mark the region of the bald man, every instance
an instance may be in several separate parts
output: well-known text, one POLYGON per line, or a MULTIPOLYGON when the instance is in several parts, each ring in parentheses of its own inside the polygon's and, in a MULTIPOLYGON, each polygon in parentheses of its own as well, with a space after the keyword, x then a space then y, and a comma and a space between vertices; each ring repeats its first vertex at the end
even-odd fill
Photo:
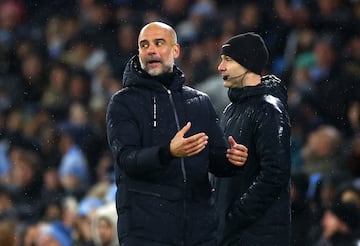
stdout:
POLYGON ((167 24, 160 22, 153 22, 144 26, 139 33, 138 42, 139 54, 130 59, 125 69, 123 80, 123 89, 115 93, 109 102, 107 114, 107 126, 108 142, 116 161, 115 170, 117 189, 116 197, 118 217, 118 233, 120 244, 124 246, 207 245, 216 245, 216 229, 217 225, 211 187, 208 177, 209 171, 218 176, 232 175, 235 168, 244 164, 247 157, 247 147, 236 143, 231 136, 226 143, 218 123, 218 118, 207 95, 184 85, 184 74, 175 64, 175 60, 181 54, 175 31, 167 24))

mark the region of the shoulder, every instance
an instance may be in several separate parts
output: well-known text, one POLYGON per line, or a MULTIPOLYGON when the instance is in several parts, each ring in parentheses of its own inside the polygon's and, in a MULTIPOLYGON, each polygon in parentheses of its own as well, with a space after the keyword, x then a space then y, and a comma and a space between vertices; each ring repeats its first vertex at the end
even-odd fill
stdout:
POLYGON ((258 97, 257 100, 253 101, 252 108, 257 116, 256 118, 259 120, 259 116, 261 118, 265 117, 267 119, 261 119, 264 120, 271 120, 285 113, 286 113, 286 111, 284 105, 279 98, 269 94, 265 94, 258 97))
POLYGON ((136 90, 135 91, 134 87, 126 87, 124 88, 123 88, 115 92, 112 96, 112 98, 117 98, 130 94, 134 93, 136 90))
POLYGON ((138 88, 134 87, 126 87, 119 90, 112 95, 110 99, 110 103, 122 101, 132 99, 130 98, 134 98, 141 97, 142 93, 139 92, 142 91, 138 88))
POLYGON ((290 124, 289 122, 289 118, 286 105, 277 97, 269 94, 265 94, 261 98, 260 104, 256 108, 256 121, 261 122, 267 122, 271 125, 275 124, 290 124))
POLYGON ((280 99, 272 95, 268 94, 266 94, 261 97, 263 104, 265 108, 269 107, 271 110, 275 110, 279 112, 280 113, 284 111, 285 110, 285 106, 284 105, 280 99))
POLYGON ((113 112, 117 113, 124 110, 125 109, 132 111, 136 111, 148 102, 148 96, 141 92, 141 90, 137 88, 130 87, 126 87, 114 93, 109 100, 107 108, 108 112, 113 112))
POLYGON ((190 97, 198 97, 203 99, 201 100, 208 100, 209 98, 208 94, 205 94, 207 93, 201 91, 188 86, 183 86, 183 90, 184 94, 190 97))

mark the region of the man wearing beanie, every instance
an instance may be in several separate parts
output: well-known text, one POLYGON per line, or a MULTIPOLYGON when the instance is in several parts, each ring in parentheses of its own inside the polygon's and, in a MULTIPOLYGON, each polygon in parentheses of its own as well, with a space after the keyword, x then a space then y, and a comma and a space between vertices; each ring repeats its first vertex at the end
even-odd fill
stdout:
POLYGON ((218 68, 223 77, 224 87, 228 88, 228 95, 231 102, 225 109, 222 117, 221 124, 226 136, 233 136, 235 141, 248 147, 248 158, 244 166, 238 167, 233 178, 215 178, 216 198, 219 217, 219 239, 220 245, 242 246, 269 245, 288 246, 290 242, 290 196, 289 192, 290 176, 290 124, 287 109, 287 91, 283 83, 273 75, 261 76, 268 60, 268 51, 263 40, 257 33, 245 33, 233 37, 223 44, 221 52, 221 61, 218 68))

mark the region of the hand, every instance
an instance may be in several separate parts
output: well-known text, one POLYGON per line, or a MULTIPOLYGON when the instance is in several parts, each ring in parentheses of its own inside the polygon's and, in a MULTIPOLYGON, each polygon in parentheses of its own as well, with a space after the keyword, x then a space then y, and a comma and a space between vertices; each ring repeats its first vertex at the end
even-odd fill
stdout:
POLYGON ((170 153, 175 157, 188 157, 197 154, 203 150, 206 146, 208 142, 208 136, 204 133, 198 133, 189 137, 185 138, 184 139, 184 135, 190 130, 191 124, 189 121, 181 130, 177 132, 177 133, 171 141, 170 144, 170 153))
POLYGON ((231 148, 227 150, 227 154, 226 155, 229 161, 233 164, 237 166, 241 166, 244 165, 247 159, 248 155, 248 150, 246 146, 239 144, 238 145, 232 136, 227 137, 231 147, 231 148))

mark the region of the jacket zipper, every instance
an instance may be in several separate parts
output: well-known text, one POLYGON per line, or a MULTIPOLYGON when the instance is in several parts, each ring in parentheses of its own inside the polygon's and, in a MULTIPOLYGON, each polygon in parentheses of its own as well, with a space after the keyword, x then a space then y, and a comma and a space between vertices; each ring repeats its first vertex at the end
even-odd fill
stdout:
MULTIPOLYGON (((178 132, 180 129, 180 125, 178 116, 177 112, 172 95, 171 91, 169 89, 165 88, 169 96, 170 103, 171 103, 175 119, 178 132)), ((184 159, 185 158, 181 157, 181 168, 183 176, 183 182, 186 183, 187 181, 187 176, 185 166, 184 159)))
MULTIPOLYGON (((171 91, 165 87, 164 88, 167 92, 169 96, 169 98, 173 111, 176 123, 177 128, 178 132, 180 129, 180 125, 177 111, 175 105, 172 95, 171 91)), ((183 231, 184 237, 182 238, 186 239, 186 235, 187 219, 187 211, 186 196, 185 194, 183 205, 184 210, 183 212, 184 214, 183 219, 184 217, 183 224, 183 231)), ((183 177, 184 191, 186 195, 186 190, 187 176, 185 166, 184 158, 182 156, 180 160, 181 162, 181 168, 183 177)), ((180 245, 185 245, 186 241, 187 240, 182 240, 180 243, 180 245)))

